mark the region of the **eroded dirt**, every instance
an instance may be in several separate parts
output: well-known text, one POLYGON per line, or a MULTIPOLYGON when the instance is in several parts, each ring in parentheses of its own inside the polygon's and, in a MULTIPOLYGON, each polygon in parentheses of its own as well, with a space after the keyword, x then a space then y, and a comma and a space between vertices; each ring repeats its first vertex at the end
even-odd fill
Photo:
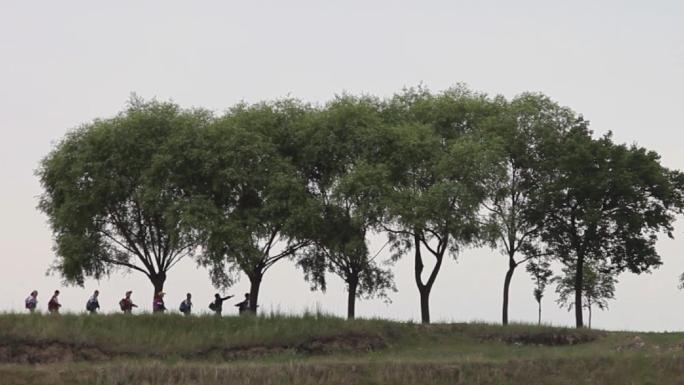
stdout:
POLYGON ((295 354, 318 355, 349 352, 367 352, 384 348, 388 345, 382 337, 376 335, 358 334, 346 334, 311 338, 303 343, 288 345, 257 345, 222 347, 213 347, 203 351, 189 354, 186 358, 195 359, 200 359, 214 357, 219 357, 227 360, 248 359, 261 357, 278 354, 295 354))
POLYGON ((494 340, 503 342, 508 344, 521 345, 559 346, 568 346, 592 342, 596 340, 603 335, 597 332, 592 332, 552 331, 546 332, 524 332, 507 334, 503 335, 499 334, 493 335, 484 335, 479 338, 486 340, 494 340))
MULTIPOLYGON (((384 348, 388 345, 381 336, 361 334, 347 334, 334 336, 316 337, 297 344, 287 345, 252 345, 223 347, 218 345, 201 351, 182 354, 180 356, 188 360, 213 358, 229 360, 251 359, 280 354, 292 354, 315 355, 349 352, 366 352, 384 348)), ((129 353, 108 351, 96 346, 77 344, 72 344, 59 341, 1 341, 0 346, 0 363, 37 364, 84 361, 103 361, 115 358, 160 358, 161 354, 129 353)))
POLYGON ((24 341, 14 341, 10 343, 0 343, 0 363, 39 364, 63 362, 86 361, 103 361, 111 358, 113 354, 106 352, 99 348, 94 346, 78 345, 55 341, 30 342, 24 341))

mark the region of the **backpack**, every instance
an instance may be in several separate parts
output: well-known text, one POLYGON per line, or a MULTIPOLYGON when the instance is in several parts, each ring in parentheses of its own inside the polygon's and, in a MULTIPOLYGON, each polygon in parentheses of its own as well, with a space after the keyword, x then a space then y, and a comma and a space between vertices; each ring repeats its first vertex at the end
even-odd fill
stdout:
POLYGON ((211 302, 209 305, 209 309, 213 311, 216 311, 216 306, 215 302, 211 302))
POLYGON ((95 311, 97 308, 97 302, 95 301, 89 300, 86 305, 86 310, 90 312, 95 311))
POLYGON ((126 311, 129 310, 130 307, 127 300, 125 298, 121 300, 120 300, 119 304, 122 311, 126 311))
POLYGON ((60 306, 54 299, 51 299, 48 304, 48 310, 50 311, 54 311, 58 310, 60 306))
POLYGON ((189 311, 190 310, 188 305, 187 305, 186 301, 182 301, 180 305, 179 310, 181 313, 185 313, 189 311))
POLYGON ((34 309, 36 306, 35 302, 34 302, 32 297, 27 297, 25 301, 25 308, 31 310, 29 309, 34 309))

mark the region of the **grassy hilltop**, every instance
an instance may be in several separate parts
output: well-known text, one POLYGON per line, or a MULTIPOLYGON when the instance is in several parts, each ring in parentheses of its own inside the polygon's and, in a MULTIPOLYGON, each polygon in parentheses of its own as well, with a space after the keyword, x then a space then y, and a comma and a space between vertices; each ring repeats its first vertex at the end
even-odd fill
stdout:
POLYGON ((141 315, 137 316, 112 315, 102 316, 70 315, 55 316, 0 314, 0 383, 5 384, 230 384, 664 384, 684 383, 680 378, 684 368, 684 333, 655 333, 609 332, 523 325, 496 326, 483 324, 442 324, 424 325, 376 320, 347 321, 339 318, 316 315, 293 317, 275 315, 254 317, 194 317, 141 315))

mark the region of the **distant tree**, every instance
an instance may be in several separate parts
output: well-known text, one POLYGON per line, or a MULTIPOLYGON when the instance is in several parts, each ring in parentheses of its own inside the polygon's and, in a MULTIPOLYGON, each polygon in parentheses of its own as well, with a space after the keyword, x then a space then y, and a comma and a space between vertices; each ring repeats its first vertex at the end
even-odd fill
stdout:
POLYGON ((388 176, 384 183, 388 186, 384 200, 386 218, 383 227, 388 234, 397 258, 412 250, 414 254, 414 276, 420 294, 421 318, 423 323, 430 323, 429 296, 446 255, 457 256, 460 247, 478 241, 480 226, 477 216, 484 194, 484 182, 492 166, 490 151, 482 141, 472 135, 478 123, 486 117, 488 105, 486 97, 473 93, 462 87, 458 87, 434 96, 424 89, 409 89, 390 100, 384 111, 387 121, 393 128, 393 136, 388 137, 385 145, 392 149, 384 154, 383 162, 388 176), (434 263, 425 280, 423 251, 433 257, 434 263))
POLYGON ((544 192, 538 196, 544 212, 544 226, 541 232, 541 239, 556 258, 568 268, 574 269, 575 309, 576 327, 583 327, 582 304, 583 289, 585 285, 585 266, 601 266, 616 274, 626 270, 638 274, 660 265, 662 260, 654 247, 661 231, 672 237, 673 224, 676 215, 681 213, 684 203, 682 196, 684 177, 680 172, 670 170, 662 166, 656 153, 634 146, 617 145, 612 142, 610 134, 594 140, 584 121, 578 118, 577 124, 564 135, 557 148, 550 151, 545 161, 546 173, 544 192))
POLYGON ((366 163, 380 145, 378 132, 381 121, 378 114, 378 101, 372 98, 343 95, 330 102, 317 115, 317 119, 304 131, 306 139, 302 141, 300 156, 295 159, 295 164, 307 177, 311 193, 318 200, 321 211, 311 247, 307 249, 298 263, 304 270, 305 276, 314 289, 326 289, 326 272, 330 272, 342 278, 348 289, 347 316, 350 320, 355 317, 356 298, 377 296, 387 299, 387 292, 394 290, 392 271, 383 268, 370 256, 366 241, 367 232, 381 219, 375 204, 380 194, 379 190, 373 188, 376 170, 366 163))
POLYGON ((187 131, 203 129, 211 119, 208 113, 198 110, 183 110, 173 103, 147 102, 132 98, 127 109, 113 118, 96 120, 69 133, 42 162, 37 173, 44 190, 38 207, 48 216, 54 235, 56 258, 55 268, 67 282, 83 285, 86 277, 100 278, 118 268, 144 273, 153 284, 155 293, 162 291, 169 271, 183 257, 193 254, 198 244, 196 233, 184 224, 180 216, 182 195, 168 183, 167 176, 177 171, 169 168, 161 172, 155 165, 159 159, 170 156, 170 145, 187 131))
POLYGON ((508 266, 503 286, 502 324, 508 324, 509 302, 509 288, 515 269, 529 259, 537 257, 541 254, 539 236, 544 217, 537 212, 538 208, 531 199, 536 195, 543 195, 545 184, 539 182, 539 169, 542 162, 546 146, 572 125, 574 116, 571 111, 560 107, 545 96, 534 94, 523 94, 509 103, 502 98, 496 98, 495 103, 498 108, 485 127, 491 147, 499 149, 499 170, 488 175, 487 187, 488 191, 487 199, 483 203, 485 216, 484 221, 487 230, 484 234, 492 245, 501 249, 508 259, 508 266))
POLYGON ((542 305, 541 303, 544 296, 544 293, 548 284, 552 278, 553 273, 550 268, 550 264, 548 258, 542 257, 537 257, 528 261, 526 269, 533 279, 534 287, 533 292, 533 296, 538 305, 538 325, 541 325, 542 309, 542 305))
MULTIPOLYGON (((614 299, 615 285, 617 281, 614 271, 611 271, 610 267, 603 265, 585 265, 583 272, 583 285, 582 290, 583 298, 582 307, 588 310, 588 327, 591 328, 592 316, 592 309, 595 305, 600 310, 608 309, 608 301, 614 299)), ((559 294, 558 303, 562 306, 570 310, 575 306, 574 297, 575 292, 576 268, 570 266, 563 269, 563 275, 554 277, 552 281, 556 283, 556 292, 559 294)))
POLYGON ((366 232, 363 225, 359 223, 345 211, 335 212, 335 208, 329 208, 323 218, 325 225, 318 228, 319 237, 313 247, 306 250, 298 263, 304 270, 308 281, 312 283, 314 289, 326 290, 326 282, 325 273, 330 272, 342 278, 347 287, 348 298, 347 305, 347 319, 355 319, 355 303, 357 297, 370 298, 375 296, 386 299, 388 291, 394 291, 393 276, 391 270, 380 267, 375 260, 375 256, 370 257, 366 243, 366 232))

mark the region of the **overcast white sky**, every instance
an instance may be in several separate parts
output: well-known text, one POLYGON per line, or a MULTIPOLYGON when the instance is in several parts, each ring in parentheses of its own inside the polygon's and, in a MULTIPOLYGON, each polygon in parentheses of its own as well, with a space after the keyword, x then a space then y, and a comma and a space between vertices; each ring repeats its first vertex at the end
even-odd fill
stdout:
MULTIPOLYGON (((51 234, 44 216, 35 209, 41 189, 33 173, 39 161, 68 130, 97 117, 109 117, 121 110, 132 91, 146 98, 172 99, 186 107, 201 106, 220 112, 240 100, 256 101, 289 95, 313 102, 322 102, 343 91, 386 95, 421 82, 436 91, 462 81, 476 90, 510 97, 525 91, 539 91, 585 115, 598 134, 612 129, 618 141, 636 143, 659 152, 666 166, 684 170, 684 153, 681 149, 684 73, 684 2, 678 1, 416 1, 113 1, 0 1, 0 267, 0 311, 22 311, 23 300, 33 288, 40 291, 41 308, 45 306, 50 293, 61 285, 59 277, 44 275, 53 258, 51 234)), ((678 224, 674 239, 658 243, 664 266, 647 276, 622 275, 609 312, 595 312, 593 326, 610 329, 684 330, 684 292, 677 290, 677 276, 684 271, 684 225, 678 224)), ((470 249, 445 264, 432 293, 432 318, 436 321, 499 321, 505 258, 489 249, 470 249)), ((260 295, 261 309, 288 312, 318 309, 344 316, 346 299, 341 282, 334 280, 327 294, 313 293, 289 262, 280 263, 267 273, 260 295)), ((124 291, 130 288, 143 307, 150 309, 151 285, 137 272, 98 282, 89 280, 84 288, 62 288, 66 310, 81 311, 90 292, 99 287, 104 310, 113 312, 124 291)), ((409 256, 395 266, 397 290, 390 305, 377 301, 359 301, 357 315, 419 321, 418 293, 412 278, 412 264, 409 256)), ((175 310, 185 292, 192 291, 198 308, 205 309, 213 293, 206 272, 189 260, 172 270, 166 288, 169 307, 175 310)), ((529 277, 520 268, 512 281, 511 319, 532 322, 537 318, 529 277)), ((561 325, 573 325, 572 314, 556 306, 551 292, 544 301, 545 321, 561 325)), ((245 278, 228 292, 242 295, 249 287, 245 278)))

